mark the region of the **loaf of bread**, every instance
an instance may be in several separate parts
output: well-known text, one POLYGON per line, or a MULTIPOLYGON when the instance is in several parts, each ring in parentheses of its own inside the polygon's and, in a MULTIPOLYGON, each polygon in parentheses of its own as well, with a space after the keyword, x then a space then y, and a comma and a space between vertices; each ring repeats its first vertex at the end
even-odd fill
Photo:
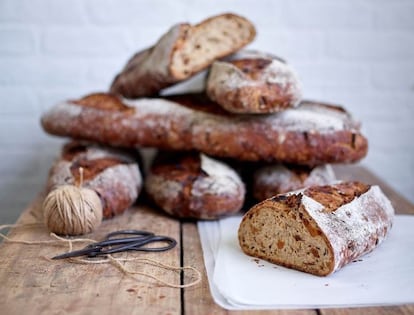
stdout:
POLYGON ((245 190, 244 184, 236 172, 227 165, 219 161, 197 152, 161 152, 156 157, 145 180, 145 188, 147 193, 154 202, 162 209, 173 216, 181 218, 208 219, 216 219, 223 216, 234 214, 240 210, 244 202, 245 190))
POLYGON ((242 250, 248 255, 266 260, 270 262, 320 276, 325 276, 334 272, 348 263, 371 251, 384 240, 392 225, 394 214, 394 210, 390 202, 382 192, 378 186, 371 186, 358 182, 345 182, 329 186, 313 186, 301 192, 282 194, 266 200, 252 207, 244 216, 238 231, 239 242, 242 250))
POLYGON ((63 147, 61 155, 50 169, 47 186, 47 190, 51 191, 56 188, 63 185, 73 185, 91 189, 97 193, 101 200, 102 204, 104 218, 109 218, 114 216, 123 212, 135 202, 142 188, 142 179, 137 160, 133 154, 129 152, 104 147, 95 145, 82 143, 77 141, 71 141, 63 147), (84 169, 81 177, 80 168, 84 169))
POLYGON ((167 33, 162 36, 154 46, 138 53, 130 59, 123 70, 114 80, 111 87, 111 92, 130 98, 134 98, 156 94, 162 89, 185 79, 206 68, 215 60, 233 53, 237 51, 252 41, 256 34, 254 26, 246 19, 240 16, 232 14, 222 14, 205 20, 194 26, 184 23, 173 26, 167 33))
POLYGON ((312 168, 304 166, 279 164, 275 164, 258 168, 253 175, 253 194, 254 198, 260 201, 274 196, 283 193, 300 189, 311 186, 318 186, 331 184, 336 180, 334 172, 332 168, 329 164, 322 165, 312 168))
POLYGON ((229 112, 238 113, 269 113, 281 111, 298 105, 301 98, 301 89, 299 81, 293 70, 284 61, 279 58, 266 54, 250 52, 250 53, 237 54, 230 60, 213 62, 208 78, 206 91, 208 96, 229 112))
POLYGON ((339 163, 356 162, 366 155, 368 146, 366 138, 360 133, 359 124, 342 108, 318 103, 302 102, 299 107, 268 115, 238 115, 228 113, 202 95, 195 94, 172 96, 167 99, 154 98, 148 99, 128 100, 107 94, 92 94, 79 100, 64 102, 52 108, 42 116, 43 129, 52 134, 97 142, 108 145, 130 147, 153 147, 174 150, 195 150, 217 157, 226 157, 249 161, 277 161, 294 164, 314 166, 329 163, 339 163))

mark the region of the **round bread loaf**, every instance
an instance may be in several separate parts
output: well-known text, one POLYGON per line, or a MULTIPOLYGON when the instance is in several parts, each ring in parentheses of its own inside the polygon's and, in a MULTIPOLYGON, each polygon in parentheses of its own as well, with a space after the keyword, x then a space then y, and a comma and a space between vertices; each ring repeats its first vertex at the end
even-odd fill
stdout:
POLYGON ((206 90, 209 97, 220 105, 229 112, 238 113, 268 113, 277 112, 298 105, 301 98, 301 90, 299 81, 293 70, 281 59, 265 54, 258 53, 256 56, 254 54, 242 55, 231 60, 225 61, 217 61, 213 63, 208 77, 206 90))
POLYGON ((245 189, 243 182, 235 171, 225 164, 198 152, 161 152, 156 157, 145 180, 145 184, 146 192, 155 203, 162 209, 173 216, 181 218, 208 219, 214 219, 238 212, 242 207, 244 201, 245 189))
POLYGON ((274 196, 278 194, 300 189, 311 186, 317 186, 331 184, 336 180, 334 172, 331 166, 328 164, 323 165, 312 168, 304 166, 292 165, 277 164, 263 167, 256 170, 253 176, 253 194, 254 198, 260 201, 274 196))
POLYGON ((276 196, 265 200, 254 206, 244 215, 238 231, 239 242, 242 250, 248 255, 266 260, 273 263, 321 276, 325 276, 332 273, 363 255, 371 251, 385 239, 392 226, 394 215, 394 210, 390 202, 378 186, 371 186, 358 182, 345 182, 332 185, 310 187, 304 190, 276 196))
POLYGON ((51 191, 60 186, 67 185, 81 186, 95 191, 101 199, 103 210, 103 218, 109 218, 114 216, 123 212, 135 202, 142 188, 142 179, 137 160, 132 153, 125 151, 73 141, 63 146, 61 155, 50 169, 47 186, 47 190, 51 191), (83 169, 83 174, 79 173, 81 168, 83 169))

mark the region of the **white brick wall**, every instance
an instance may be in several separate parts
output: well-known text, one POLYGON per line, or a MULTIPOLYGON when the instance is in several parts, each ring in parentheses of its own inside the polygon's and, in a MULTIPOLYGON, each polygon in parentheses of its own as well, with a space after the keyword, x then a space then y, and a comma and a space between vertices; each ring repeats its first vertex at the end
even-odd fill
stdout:
POLYGON ((198 22, 208 16, 222 12, 236 12, 250 18, 257 25, 258 37, 251 47, 271 52, 288 60, 296 69, 303 82, 305 97, 344 104, 363 124, 363 129, 370 141, 370 151, 363 163, 414 203, 414 122, 414 2, 409 0, 336 0, 290 0, 225 0, 221 1, 177 0, 0 0, 0 155, 0 223, 13 221, 33 197, 43 188, 49 167, 63 140, 43 134, 39 122, 41 113, 60 100, 107 89, 113 77, 134 52, 150 45, 173 24, 182 21, 198 22))

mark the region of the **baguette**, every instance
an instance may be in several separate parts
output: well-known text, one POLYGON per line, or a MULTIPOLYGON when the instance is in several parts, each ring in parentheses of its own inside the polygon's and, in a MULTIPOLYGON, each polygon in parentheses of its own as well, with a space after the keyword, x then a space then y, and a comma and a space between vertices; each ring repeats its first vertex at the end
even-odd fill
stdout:
POLYGON ((52 108, 41 117, 44 130, 52 134, 96 142, 113 146, 136 147, 152 147, 171 150, 196 150, 212 156, 225 157, 248 161, 280 162, 312 166, 328 163, 339 163, 356 162, 367 154, 367 139, 360 133, 359 124, 342 108, 316 103, 304 102, 297 108, 269 115, 237 115, 228 113, 202 95, 194 94, 163 98, 141 99, 132 101, 105 94, 92 94, 79 100, 64 102, 52 108))
POLYGON ((253 172, 253 195, 255 199, 261 201, 276 195, 279 194, 300 189, 311 186, 318 186, 330 184, 336 180, 334 172, 332 168, 329 164, 321 165, 314 168, 292 165, 277 164, 262 167, 253 172))
POLYGON ((95 145, 87 144, 76 141, 72 141, 63 146, 61 155, 55 162, 50 170, 47 185, 47 191, 49 192, 60 186, 67 185, 73 185, 91 189, 97 193, 101 200, 103 211, 103 218, 110 218, 123 212, 135 202, 142 188, 142 178, 138 165, 134 156, 128 152, 103 147, 95 145), (83 174, 82 179, 80 173, 80 168, 83 168, 83 174))
POLYGON ((230 60, 213 62, 208 78, 206 91, 208 96, 229 112, 238 113, 255 113, 255 114, 276 112, 297 106, 301 98, 301 87, 298 79, 296 75, 289 65, 279 58, 271 56, 267 54, 250 52, 252 53, 235 54, 237 55, 230 60))
POLYGON ((394 214, 394 210, 390 202, 382 192, 378 186, 371 186, 358 182, 346 182, 328 186, 313 186, 301 192, 277 195, 254 206, 245 214, 239 227, 238 236, 241 249, 248 255, 266 260, 270 262, 320 276, 326 276, 338 270, 348 263, 371 251, 384 240, 392 225, 394 214))
POLYGON ((219 161, 197 152, 160 152, 156 157, 145 180, 145 189, 150 198, 162 209, 174 217, 196 219, 215 219, 233 214, 240 210, 244 202, 245 190, 244 184, 236 172, 227 165, 219 161))
POLYGON ((110 91, 128 98, 136 98, 142 96, 149 96, 157 93, 162 89, 189 78, 200 71, 206 68, 215 60, 233 53, 237 51, 252 41, 257 33, 251 22, 240 16, 233 14, 222 14, 209 18, 194 26, 186 23, 178 24, 173 27, 152 47, 138 53, 131 58, 121 73, 117 75, 111 86, 110 91))

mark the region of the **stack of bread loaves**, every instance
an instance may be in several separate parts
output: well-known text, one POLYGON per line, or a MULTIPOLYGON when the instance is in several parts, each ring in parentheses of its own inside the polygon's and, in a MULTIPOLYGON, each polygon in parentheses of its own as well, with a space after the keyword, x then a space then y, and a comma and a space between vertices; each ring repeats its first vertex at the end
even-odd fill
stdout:
POLYGON ((228 158, 240 161, 253 161, 258 168, 253 187, 257 198, 261 200, 277 193, 317 183, 327 183, 335 177, 327 163, 351 163, 362 159, 367 151, 367 141, 360 131, 359 126, 345 110, 336 106, 302 100, 299 80, 289 65, 283 60, 269 54, 240 50, 255 38, 255 28, 247 19, 233 14, 223 14, 208 19, 196 25, 180 24, 173 27, 153 46, 134 55, 113 82, 109 93, 92 94, 79 99, 60 103, 43 115, 41 124, 48 133, 116 147, 152 147, 164 150, 161 157, 157 157, 145 181, 146 191, 162 209, 178 217, 212 219, 239 211, 244 203, 245 186, 239 175, 228 165, 216 158, 228 158), (163 89, 190 78, 206 68, 208 72, 203 93, 174 95, 165 97, 157 96, 163 89))
POLYGON ((355 182, 334 184, 335 177, 329 163, 355 163, 367 154, 367 139, 360 133, 360 126, 344 108, 328 104, 303 100, 299 81, 295 73, 285 61, 270 54, 240 50, 255 39, 256 31, 251 21, 233 14, 222 14, 208 19, 194 26, 186 23, 175 25, 151 47, 134 55, 114 80, 108 93, 97 93, 58 104, 43 115, 41 122, 45 131, 54 135, 71 137, 88 143, 75 142, 64 147, 61 158, 51 170, 49 185, 50 190, 61 185, 85 182, 98 196, 102 204, 104 218, 121 212, 137 198, 141 185, 139 169, 128 154, 113 151, 110 147, 138 148, 151 147, 161 150, 153 161, 144 183, 147 193, 157 205, 171 215, 182 218, 213 219, 238 212, 242 208, 247 187, 251 187, 256 198, 262 201, 246 213, 239 229, 240 247, 248 254, 319 275, 329 274, 351 260, 375 247, 385 236, 392 224, 393 208, 378 187, 355 182), (162 90, 192 77, 203 70, 208 71, 201 93, 160 96, 162 90), (236 171, 230 166, 229 161, 247 161, 255 169, 253 184, 246 185, 236 171), (82 178, 79 167, 88 171, 82 178), (311 186, 304 190, 280 194, 311 186))

